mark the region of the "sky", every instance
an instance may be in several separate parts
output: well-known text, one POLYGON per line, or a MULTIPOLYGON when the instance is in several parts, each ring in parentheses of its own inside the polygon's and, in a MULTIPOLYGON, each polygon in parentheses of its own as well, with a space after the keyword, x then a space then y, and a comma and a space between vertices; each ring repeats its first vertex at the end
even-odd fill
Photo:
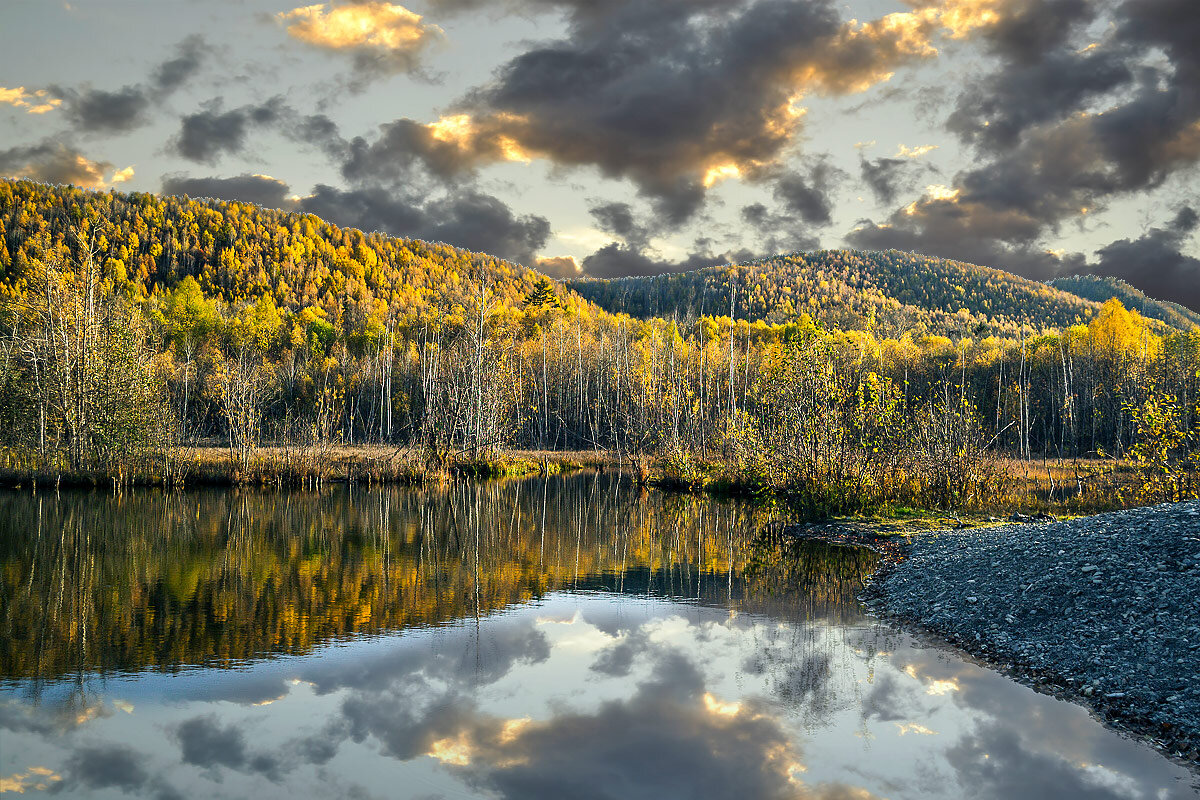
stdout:
POLYGON ((336 224, 459 245, 521 262, 557 277, 655 274, 816 248, 901 249, 997 267, 1039 280, 1087 272, 1121 277, 1153 296, 1200 308, 1200 4, 1192 0, 407 0, 405 5, 350 0, 304 6, 281 0, 5 0, 0 23, 0 174, 84 187, 234 199, 317 214, 336 224))

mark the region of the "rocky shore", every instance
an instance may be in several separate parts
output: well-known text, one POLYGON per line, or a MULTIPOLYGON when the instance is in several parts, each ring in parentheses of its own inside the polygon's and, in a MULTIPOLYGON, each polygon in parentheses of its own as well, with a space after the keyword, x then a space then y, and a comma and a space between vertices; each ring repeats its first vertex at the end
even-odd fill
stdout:
POLYGON ((1025 524, 915 535, 904 548, 902 556, 879 573, 863 598, 874 611, 908 629, 940 637, 1023 682, 1087 706, 1108 723, 1144 738, 1172 757, 1200 767, 1200 501, 1154 506, 1047 524, 1025 524))

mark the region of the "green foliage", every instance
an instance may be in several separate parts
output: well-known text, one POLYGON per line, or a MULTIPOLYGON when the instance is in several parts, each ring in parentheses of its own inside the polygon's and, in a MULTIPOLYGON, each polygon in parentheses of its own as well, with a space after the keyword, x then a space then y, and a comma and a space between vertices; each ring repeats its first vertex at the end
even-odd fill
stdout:
POLYGON ((677 274, 604 280, 579 279, 567 282, 577 293, 610 311, 627 313, 644 318, 676 312, 702 313, 702 309, 728 308, 731 292, 735 292, 736 317, 784 324, 807 312, 829 328, 868 330, 895 337, 907 330, 961 336, 1014 335, 1027 323, 1046 328, 1059 328, 1088 322, 1095 314, 1099 305, 1073 294, 996 269, 898 251, 864 252, 842 250, 782 255, 740 265, 715 267, 677 274))

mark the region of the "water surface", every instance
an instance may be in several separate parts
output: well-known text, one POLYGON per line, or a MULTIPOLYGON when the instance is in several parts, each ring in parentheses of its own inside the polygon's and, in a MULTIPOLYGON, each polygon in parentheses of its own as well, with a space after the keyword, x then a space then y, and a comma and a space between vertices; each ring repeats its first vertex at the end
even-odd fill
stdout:
POLYGON ((870 552, 772 537, 770 513, 729 502, 637 491, 619 476, 582 474, 564 478, 455 485, 439 489, 332 490, 319 493, 246 492, 6 494, 0 503, 0 790, 75 797, 648 798, 1167 798, 1195 796, 1188 772, 1098 724, 1082 708, 1034 693, 949 651, 918 643, 865 614, 855 597, 876 559, 870 552))

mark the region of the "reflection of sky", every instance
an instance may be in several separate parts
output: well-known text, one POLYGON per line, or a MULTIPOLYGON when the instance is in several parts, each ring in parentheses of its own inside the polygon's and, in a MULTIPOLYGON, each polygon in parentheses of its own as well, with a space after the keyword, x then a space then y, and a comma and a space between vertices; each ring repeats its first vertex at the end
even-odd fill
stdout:
POLYGON ((328 646, 306 656, 266 660, 240 670, 202 670, 57 685, 30 706, 17 686, 0 695, 0 775, 4 788, 36 795, 38 785, 67 797, 498 797, 744 798, 1192 797, 1186 771, 1094 723, 1083 709, 1040 695, 940 650, 923 647, 879 624, 797 623, 644 597, 563 594, 481 620, 328 646))

